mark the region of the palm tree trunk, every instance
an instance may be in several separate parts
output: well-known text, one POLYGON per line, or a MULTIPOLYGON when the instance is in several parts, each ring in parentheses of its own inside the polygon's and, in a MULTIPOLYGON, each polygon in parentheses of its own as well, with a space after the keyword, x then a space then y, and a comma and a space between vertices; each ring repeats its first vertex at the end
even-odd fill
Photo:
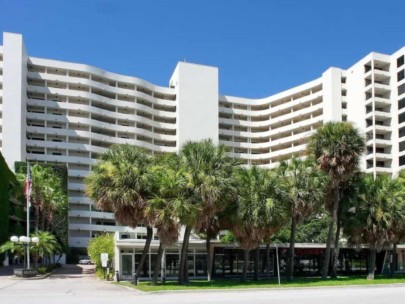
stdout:
POLYGON ((323 262, 322 279, 326 279, 327 278, 329 269, 331 253, 331 249, 333 240, 334 227, 336 222, 337 222, 337 216, 339 205, 339 190, 338 186, 335 186, 334 191, 334 201, 333 206, 331 224, 330 222, 327 241, 325 252, 324 260, 323 262))
POLYGON ((180 266, 178 280, 178 284, 183 286, 186 282, 185 273, 186 268, 188 273, 187 265, 188 261, 187 262, 188 256, 188 240, 190 236, 191 231, 191 227, 187 226, 186 226, 184 234, 183 242, 181 251, 180 262, 180 266))
POLYGON ((44 208, 41 208, 40 217, 40 223, 41 231, 45 231, 45 218, 46 220, 45 212, 44 208))
POLYGON ((243 269, 242 278, 242 282, 246 282, 247 280, 247 272, 249 257, 249 251, 250 250, 246 249, 244 251, 244 258, 243 269))
POLYGON ((260 251, 259 247, 257 247, 254 252, 254 280, 257 281, 258 281, 259 277, 259 263, 260 251))
POLYGON ((374 280, 375 267, 376 259, 376 249, 372 248, 370 248, 370 261, 369 265, 368 272, 367 280, 374 280))
MULTIPOLYGON (((188 257, 189 249, 188 251, 189 245, 189 236, 186 241, 186 247, 184 263, 184 281, 187 286, 189 282, 189 276, 188 261, 188 257)), ((191 234, 191 229, 190 232, 191 234)))
POLYGON ((34 208, 35 214, 34 218, 35 218, 34 224, 36 233, 39 229, 39 215, 40 217, 39 207, 36 205, 34 208))
POLYGON ((160 243, 156 259, 154 267, 154 270, 152 280, 152 285, 157 285, 158 277, 159 272, 161 267, 160 268, 161 264, 162 256, 164 250, 164 246, 160 243))
POLYGON ((392 261, 390 267, 390 273, 391 277, 393 277, 397 268, 397 242, 394 242, 393 246, 392 261))
POLYGON ((210 268, 211 262, 211 256, 210 252, 211 246, 211 236, 210 238, 207 234, 206 240, 206 244, 207 258, 207 280, 210 281, 211 281, 211 266, 210 268))
POLYGON ((337 223, 335 238, 334 247, 332 251, 333 253, 333 261, 331 277, 333 278, 337 278, 337 269, 339 254, 339 243, 340 233, 341 227, 340 214, 338 214, 338 218, 337 223))
POLYGON ((162 271, 161 272, 161 283, 166 283, 166 248, 164 248, 163 252, 163 256, 161 264, 162 271))
POLYGON ((266 246, 266 266, 267 270, 266 275, 267 280, 271 279, 270 278, 270 244, 269 242, 266 246))
POLYGON ((149 250, 153 235, 153 231, 152 227, 148 226, 147 229, 147 237, 146 241, 142 254, 141 259, 136 270, 137 279, 138 277, 139 279, 145 261, 148 253, 149 253, 149 250))
POLYGON ((288 255, 288 262, 287 279, 288 281, 292 281, 293 277, 294 265, 294 251, 295 245, 296 225, 296 220, 295 216, 293 216, 291 221, 290 238, 290 245, 288 255))

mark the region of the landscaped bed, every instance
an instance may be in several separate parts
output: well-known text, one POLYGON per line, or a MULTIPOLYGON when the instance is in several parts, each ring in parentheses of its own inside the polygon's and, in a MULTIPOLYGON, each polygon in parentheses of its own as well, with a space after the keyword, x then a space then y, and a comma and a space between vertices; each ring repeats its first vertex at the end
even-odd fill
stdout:
POLYGON ((376 276, 375 280, 367 280, 364 276, 360 277, 346 277, 342 276, 335 279, 331 279, 323 280, 319 278, 298 278, 290 282, 283 280, 281 281, 281 285, 279 285, 277 280, 267 281, 268 280, 250 281, 246 283, 241 283, 240 280, 215 280, 210 282, 206 281, 190 281, 189 285, 183 286, 177 284, 177 281, 169 281, 164 284, 160 284, 152 287, 150 282, 139 282, 137 286, 136 286, 126 280, 115 284, 135 288, 139 290, 148 292, 159 291, 182 290, 209 289, 238 289, 261 288, 270 288, 303 287, 332 286, 368 285, 387 284, 405 283, 405 274, 401 274, 393 277, 385 276, 376 276))

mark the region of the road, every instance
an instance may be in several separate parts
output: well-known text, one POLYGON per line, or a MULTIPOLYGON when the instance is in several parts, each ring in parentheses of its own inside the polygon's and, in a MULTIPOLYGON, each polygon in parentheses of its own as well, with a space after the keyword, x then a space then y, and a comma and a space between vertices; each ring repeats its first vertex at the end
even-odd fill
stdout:
POLYGON ((70 304, 74 303, 99 304, 127 303, 146 304, 201 304, 205 303, 254 304, 292 304, 296 303, 305 304, 355 304, 401 304, 405 303, 405 285, 361 287, 294 289, 249 290, 245 291, 209 291, 169 292, 148 294, 114 285, 110 283, 99 281, 94 277, 94 270, 92 266, 68 266, 48 278, 41 280, 12 280, 5 271, 0 272, 0 295, 1 303, 14 304, 44 304, 51 303, 70 304))

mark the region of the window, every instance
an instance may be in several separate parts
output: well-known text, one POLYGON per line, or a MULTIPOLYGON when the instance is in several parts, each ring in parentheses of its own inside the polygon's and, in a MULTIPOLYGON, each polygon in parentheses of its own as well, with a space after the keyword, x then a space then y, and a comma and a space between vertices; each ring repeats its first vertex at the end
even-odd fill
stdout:
POLYGON ((405 98, 402 98, 402 99, 398 101, 398 109, 401 109, 405 107, 405 98))
POLYGON ((398 95, 400 95, 404 93, 405 93, 405 84, 403 84, 399 86, 398 89, 398 95))
POLYGON ((399 165, 401 166, 405 165, 405 156, 401 156, 400 158, 399 156, 399 165))
POLYGON ((401 123, 405 122, 405 113, 401 113, 398 117, 399 123, 401 123))
POLYGON ((405 74, 404 72, 405 70, 401 70, 401 71, 397 73, 397 80, 398 82, 404 79, 405 78, 405 74))
POLYGON ((403 127, 399 129, 399 137, 401 137, 405 136, 405 127, 403 127))
POLYGON ((397 59, 397 67, 402 67, 400 66, 404 65, 404 55, 403 55, 397 59))
POLYGON ((371 70, 371 66, 369 65, 365 65, 364 67, 365 69, 365 73, 369 72, 371 70))
POLYGON ((401 152, 405 150, 405 141, 401 142, 399 144, 399 151, 401 152))
POLYGON ((384 161, 376 161, 376 167, 385 167, 385 165, 384 161))

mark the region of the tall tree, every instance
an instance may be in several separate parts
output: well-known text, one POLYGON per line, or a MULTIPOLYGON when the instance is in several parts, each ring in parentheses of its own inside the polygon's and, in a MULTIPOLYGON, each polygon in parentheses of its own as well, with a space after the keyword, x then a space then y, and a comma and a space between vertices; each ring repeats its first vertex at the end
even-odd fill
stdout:
POLYGON ((218 212, 224 209, 229 200, 234 194, 232 186, 232 170, 238 164, 227 156, 227 148, 223 145, 216 146, 211 140, 203 140, 199 142, 188 142, 182 148, 179 155, 179 166, 184 170, 187 181, 186 195, 190 204, 195 206, 195 213, 191 213, 187 214, 187 218, 182 219, 185 226, 184 240, 182 246, 179 276, 179 284, 188 284, 188 268, 187 259, 189 238, 192 228, 199 230, 204 230, 207 226, 212 224, 212 220, 218 212))
MULTIPOLYGON (((153 196, 147 201, 149 202, 146 209, 146 213, 149 218, 156 229, 156 234, 159 239, 160 243, 154 266, 152 281, 152 285, 156 285, 161 264, 162 256, 166 247, 173 244, 178 240, 180 225, 180 217, 183 217, 183 213, 188 213, 189 209, 188 202, 185 197, 186 181, 182 170, 174 167, 172 159, 177 156, 169 156, 160 159, 159 164, 155 165, 152 170, 152 174, 153 196)), ((165 279, 164 273, 162 278, 165 279)))
POLYGON ((344 228, 345 232, 348 236, 348 242, 358 246, 365 244, 369 245, 370 254, 368 274, 367 278, 373 280, 375 271, 376 253, 385 247, 395 242, 395 229, 405 221, 405 206, 404 202, 405 194, 404 190, 398 180, 384 175, 377 176, 375 180, 372 175, 367 175, 361 181, 358 192, 357 199, 353 200, 353 206, 346 211, 352 214, 348 218, 344 228))
POLYGON ((103 155, 86 179, 86 193, 90 198, 94 200, 97 208, 104 211, 114 212, 117 222, 130 227, 135 228, 139 225, 144 224, 147 230, 147 237, 140 261, 136 270, 137 277, 139 277, 144 265, 153 235, 153 230, 150 219, 145 216, 145 210, 147 203, 147 198, 151 196, 151 179, 150 170, 152 162, 152 157, 146 153, 143 149, 126 144, 113 146, 103 155))
POLYGON ((333 238, 336 233, 335 228, 337 220, 340 200, 339 196, 342 182, 346 181, 358 167, 359 159, 365 148, 365 142, 364 138, 356 128, 352 124, 345 122, 327 122, 324 126, 320 127, 310 139, 308 146, 309 153, 314 156, 320 168, 330 176, 330 183, 333 194, 333 205, 326 247, 322 272, 322 278, 327 278, 330 262, 333 238))
MULTIPOLYGON (((31 167, 32 190, 31 191, 31 202, 34 208, 34 227, 36 231, 41 230, 47 230, 56 233, 62 217, 60 214, 67 211, 67 198, 61 178, 57 175, 51 167, 47 167, 40 164, 36 164, 31 167)), ((25 179, 25 174, 18 174, 17 176, 22 185, 25 179)), ((60 236, 61 240, 64 236, 60 236)))
POLYGON ((225 210, 228 220, 230 228, 240 246, 244 251, 244 260, 242 278, 242 282, 247 281, 247 273, 249 254, 250 250, 257 249, 262 241, 267 239, 281 227, 285 220, 285 211, 284 206, 277 200, 277 181, 275 177, 271 175, 268 170, 258 168, 254 166, 248 169, 241 168, 235 172, 235 176, 238 193, 235 203, 229 205, 228 209, 225 210))
POLYGON ((294 251, 297 225, 310 216, 319 210, 325 196, 327 181, 327 176, 317 169, 312 159, 308 158, 304 160, 293 158, 290 161, 281 163, 279 167, 280 187, 283 192, 283 198, 287 208, 291 221, 289 255, 288 253, 287 280, 292 280, 294 268, 294 251))

